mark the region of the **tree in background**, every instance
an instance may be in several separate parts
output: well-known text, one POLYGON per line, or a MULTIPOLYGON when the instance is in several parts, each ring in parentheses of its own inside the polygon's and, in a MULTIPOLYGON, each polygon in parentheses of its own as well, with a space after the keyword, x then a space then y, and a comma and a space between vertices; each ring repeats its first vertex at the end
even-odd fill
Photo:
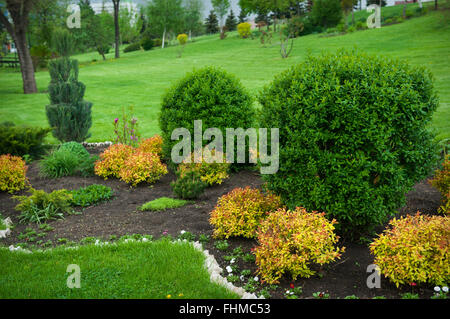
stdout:
POLYGON ((232 31, 236 30, 236 28, 238 23, 234 14, 233 10, 231 10, 230 13, 227 18, 225 24, 226 28, 228 31, 232 31))
POLYGON ((33 63, 27 41, 27 34, 29 22, 29 15, 37 1, 35 0, 6 0, 6 7, 5 5, 5 1, 0 2, 0 21, 4 26, 14 41, 18 55, 21 69, 23 84, 23 90, 25 94, 37 93, 37 88, 33 63), (9 21, 8 17, 11 17, 12 22, 9 21), (8 15, 5 10, 5 6, 8 13, 8 15))
POLYGON ((201 0, 185 0, 183 5, 184 13, 184 25, 188 34, 190 40, 192 36, 192 33, 197 34, 201 32, 202 26, 201 20, 202 14, 201 15, 202 9, 202 4, 201 0))
POLYGON ((153 0, 148 7, 148 18, 150 22, 150 29, 152 29, 159 34, 162 34, 162 43, 161 47, 164 48, 165 46, 165 41, 167 33, 171 31, 176 33, 180 26, 183 22, 183 11, 182 4, 181 0, 153 0))
POLYGON ((120 0, 112 0, 114 9, 114 21, 115 41, 115 58, 119 58, 120 56, 119 47, 120 49, 120 35, 119 16, 120 4, 120 0))
POLYGON ((214 11, 218 18, 221 35, 221 39, 223 39, 225 30, 224 29, 224 18, 226 15, 230 6, 230 4, 229 0, 211 0, 214 11))
POLYGON ((146 24, 145 17, 142 20, 139 12, 135 12, 130 10, 126 7, 122 7, 119 11, 119 18, 120 38, 121 44, 126 43, 134 43, 138 38, 141 30, 143 27, 145 32, 145 22, 146 24))
POLYGON ((340 0, 314 0, 311 12, 311 17, 314 24, 321 27, 326 28, 334 27, 341 21, 342 17, 342 8, 340 0))
POLYGON ((109 51, 113 42, 115 37, 113 28, 114 22, 114 18, 108 12, 104 11, 104 12, 94 16, 92 20, 89 28, 89 32, 91 39, 92 46, 96 49, 98 53, 102 56, 103 60, 107 60, 105 55, 110 52, 109 51))
POLYGON ((291 1, 287 0, 240 0, 239 3, 240 7, 248 12, 255 13, 262 17, 272 12, 274 19, 274 28, 276 32, 277 19, 281 17, 286 15, 285 13, 291 5, 291 1))
POLYGON ((217 17, 214 11, 210 11, 210 13, 205 22, 206 33, 210 34, 214 34, 218 32, 219 32, 219 26, 217 17))

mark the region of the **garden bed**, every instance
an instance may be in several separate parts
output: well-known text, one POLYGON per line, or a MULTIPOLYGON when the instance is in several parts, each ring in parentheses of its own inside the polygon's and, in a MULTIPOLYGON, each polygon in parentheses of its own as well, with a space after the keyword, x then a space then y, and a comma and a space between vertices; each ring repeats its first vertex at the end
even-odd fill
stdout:
MULTIPOLYGON (((99 177, 67 177, 55 179, 40 178, 38 162, 29 165, 27 176, 33 188, 51 191, 64 188, 70 190, 96 183, 112 187, 115 196, 110 201, 83 209, 77 209, 81 214, 65 216, 65 219, 46 222, 54 229, 38 239, 45 243, 51 240, 51 246, 73 241, 77 242, 86 237, 94 237, 111 241, 111 236, 118 237, 129 234, 148 234, 157 239, 165 234, 177 237, 182 230, 198 235, 212 235, 213 228, 209 222, 209 214, 213 209, 219 197, 238 187, 260 187, 263 182, 257 171, 243 171, 233 174, 221 184, 206 189, 205 193, 197 200, 179 208, 156 212, 137 210, 141 205, 151 200, 165 196, 174 197, 169 183, 175 179, 175 175, 172 171, 154 185, 141 185, 132 189, 125 183, 115 179, 104 180, 99 177)), ((382 277, 380 289, 367 289, 366 280, 370 274, 366 272, 366 267, 374 262, 368 248, 368 243, 353 243, 341 237, 340 244, 345 246, 346 250, 341 259, 323 268, 318 275, 308 279, 300 278, 292 284, 296 287, 301 286, 303 291, 299 298, 313 298, 314 292, 325 292, 332 298, 343 298, 354 295, 360 298, 371 298, 377 296, 383 296, 387 298, 400 298, 402 293, 411 292, 418 294, 422 298, 429 298, 433 293, 432 287, 409 287, 398 289, 382 277)), ((413 214, 419 211, 425 214, 435 214, 441 200, 440 193, 427 184, 426 180, 415 185, 414 189, 407 194, 407 205, 399 210, 399 215, 413 214)), ((0 245, 14 245, 27 241, 19 236, 28 227, 39 231, 36 224, 23 225, 18 222, 18 213, 13 209, 17 202, 12 199, 12 195, 0 192, 0 211, 4 218, 10 217, 15 226, 10 237, 0 240, 0 245)), ((251 248, 257 243, 252 240, 236 238, 228 240, 229 248, 225 250, 217 249, 214 240, 209 241, 205 246, 216 258, 226 274, 226 267, 231 264, 227 260, 235 248, 241 246, 244 253, 249 253, 251 248)), ((245 281, 238 281, 233 284, 242 286, 255 276, 256 266, 254 262, 245 262, 237 257, 235 265, 241 270, 246 269, 252 271, 245 281)), ((272 298, 284 298, 287 290, 292 282, 285 278, 276 288, 268 291, 272 298)), ((24 190, 17 194, 27 194, 24 190)), ((90 152, 98 153, 99 149, 90 152)), ((257 291, 262 288, 258 284, 257 291)), ((35 245, 35 241, 28 245, 35 245)))

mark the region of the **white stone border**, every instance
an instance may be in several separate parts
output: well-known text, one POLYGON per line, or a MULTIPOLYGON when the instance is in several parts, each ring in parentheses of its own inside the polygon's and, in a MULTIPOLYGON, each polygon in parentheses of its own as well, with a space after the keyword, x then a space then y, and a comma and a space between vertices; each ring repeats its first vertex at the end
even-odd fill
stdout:
MULTIPOLYGON (((210 275, 210 282, 216 283, 237 294, 243 299, 258 299, 257 295, 253 293, 248 293, 241 287, 234 286, 231 282, 228 282, 226 278, 222 277, 221 274, 223 270, 219 265, 216 260, 214 256, 210 254, 208 250, 204 250, 202 245, 199 241, 193 242, 187 241, 186 239, 182 240, 179 239, 171 242, 174 244, 181 243, 188 243, 193 246, 194 249, 203 253, 205 257, 204 265, 210 275)), ((26 253, 32 253, 32 251, 11 245, 8 249, 12 252, 16 251, 26 253)), ((123 243, 132 242, 145 242, 149 243, 153 242, 145 238, 140 239, 142 240, 137 240, 130 238, 123 240, 122 244, 123 243)), ((98 246, 109 245, 116 245, 117 243, 102 242, 97 239, 94 245, 98 246)), ((80 246, 74 246, 72 247, 67 247, 64 249, 78 249, 80 246)), ((42 252, 44 250, 40 249, 36 252, 42 252)), ((259 299, 265 299, 262 295, 259 299)), ((45 250, 51 250, 54 248, 49 248, 45 250)))
POLYGON ((5 238, 11 234, 10 226, 12 225, 12 222, 10 218, 8 217, 4 219, 3 218, 3 222, 6 226, 6 230, 0 230, 0 238, 5 238))

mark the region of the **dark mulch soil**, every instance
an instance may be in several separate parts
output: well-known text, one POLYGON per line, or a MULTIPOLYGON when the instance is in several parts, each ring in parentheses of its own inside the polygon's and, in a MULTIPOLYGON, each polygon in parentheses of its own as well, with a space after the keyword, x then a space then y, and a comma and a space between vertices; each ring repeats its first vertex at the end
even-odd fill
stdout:
MULTIPOLYGON (((65 188, 70 190, 96 183, 106 185, 113 189, 115 196, 111 201, 84 209, 80 215, 71 215, 62 220, 47 222, 55 229, 40 240, 46 241, 50 239, 53 243, 57 243, 59 238, 65 238, 70 241, 77 241, 86 237, 96 237, 108 240, 111 235, 120 236, 130 234, 149 234, 158 239, 165 231, 173 237, 179 236, 181 230, 189 231, 196 235, 204 234, 211 235, 213 230, 208 221, 210 212, 216 204, 218 198, 236 187, 261 187, 262 181, 257 172, 243 171, 234 174, 220 185, 208 188, 199 200, 180 208, 167 210, 162 212, 141 212, 137 208, 145 202, 164 196, 173 197, 169 183, 175 179, 175 174, 169 173, 153 186, 143 185, 133 189, 123 182, 114 179, 106 181, 98 177, 83 178, 79 177, 68 177, 56 179, 46 179, 39 177, 38 162, 30 165, 27 175, 34 188, 49 191, 65 188)), ((369 289, 366 285, 367 277, 371 274, 366 272, 367 266, 373 263, 367 244, 349 242, 342 238, 341 243, 347 249, 340 260, 322 269, 317 276, 306 279, 298 279, 293 285, 303 287, 301 298, 311 298, 314 292, 324 292, 329 294, 331 298, 342 298, 353 295, 363 298, 371 298, 375 296, 384 296, 388 298, 399 298, 401 293, 410 292, 417 293, 423 298, 429 298, 432 294, 432 287, 409 287, 398 289, 382 277, 380 289, 369 289)), ((431 187, 425 180, 416 185, 407 195, 407 205, 399 210, 399 215, 412 214, 419 212, 435 215, 441 199, 440 193, 431 187)), ((0 240, 0 245, 10 245, 25 241, 18 239, 18 235, 24 231, 26 227, 37 229, 36 225, 23 225, 18 223, 18 213, 13 209, 17 203, 10 194, 0 193, 0 211, 3 217, 11 217, 15 227, 11 236, 0 240)), ((256 241, 237 238, 228 240, 230 248, 225 251, 217 250, 213 240, 206 244, 206 249, 213 253, 223 269, 229 264, 223 257, 231 254, 233 249, 240 246, 246 254, 256 245, 256 241)), ((287 278, 282 280, 275 290, 270 291, 272 298, 284 298, 284 293, 292 282, 287 278)), ((255 264, 238 260, 239 270, 250 269, 254 275, 256 268, 255 264)), ((26 194, 24 190, 19 195, 26 194)))

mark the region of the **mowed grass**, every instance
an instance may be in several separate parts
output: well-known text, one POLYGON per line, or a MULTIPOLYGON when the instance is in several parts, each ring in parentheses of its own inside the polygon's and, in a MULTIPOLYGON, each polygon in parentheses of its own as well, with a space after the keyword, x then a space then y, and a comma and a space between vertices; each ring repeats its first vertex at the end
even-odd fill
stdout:
POLYGON ((188 201, 184 200, 165 197, 161 197, 143 204, 140 208, 141 211, 163 211, 168 209, 172 209, 176 208, 181 207, 189 203, 188 201))
POLYGON ((46 251, 29 254, 18 252, 10 252, 7 248, 0 249, 0 299, 21 298, 109 298, 184 299, 202 299, 239 298, 237 295, 216 284, 210 282, 207 270, 203 267, 204 255, 186 243, 173 243, 167 240, 159 240, 154 242, 145 243, 139 242, 122 243, 115 245, 98 246, 92 245, 82 246, 76 250, 61 247, 46 251), (67 279, 71 273, 66 272, 69 264, 79 265, 81 274, 80 279, 81 288, 67 288, 67 279))
MULTIPOLYGON (((197 38, 186 46, 182 58, 177 58, 178 46, 158 49, 147 52, 141 51, 122 54, 120 60, 113 59, 113 53, 109 54, 107 61, 102 61, 96 52, 75 56, 81 63, 79 79, 87 85, 85 99, 93 103, 93 121, 91 142, 108 140, 112 139, 113 120, 121 114, 122 107, 133 106, 140 123, 142 135, 148 137, 159 132, 158 117, 162 97, 166 90, 189 71, 209 65, 220 67, 237 76, 252 95, 256 97, 261 89, 273 79, 275 75, 304 60, 307 54, 317 55, 323 52, 333 52, 342 48, 352 49, 356 48, 366 53, 407 60, 411 65, 427 67, 433 74, 441 105, 433 117, 432 127, 436 130, 439 139, 450 138, 450 25, 444 22, 443 12, 431 12, 425 16, 408 20, 402 23, 377 29, 359 31, 341 36, 327 37, 318 34, 301 37, 295 40, 293 52, 288 59, 282 59, 279 53, 279 43, 275 35, 271 45, 263 47, 258 39, 239 39, 236 33, 229 33, 225 40, 220 40, 218 35, 204 36, 197 38)), ((49 103, 46 91, 49 81, 48 70, 37 72, 36 77, 40 94, 22 95, 22 83, 20 73, 2 69, 0 73, 0 97, 1 103, 0 118, 20 124, 46 126, 45 105, 49 103)))

